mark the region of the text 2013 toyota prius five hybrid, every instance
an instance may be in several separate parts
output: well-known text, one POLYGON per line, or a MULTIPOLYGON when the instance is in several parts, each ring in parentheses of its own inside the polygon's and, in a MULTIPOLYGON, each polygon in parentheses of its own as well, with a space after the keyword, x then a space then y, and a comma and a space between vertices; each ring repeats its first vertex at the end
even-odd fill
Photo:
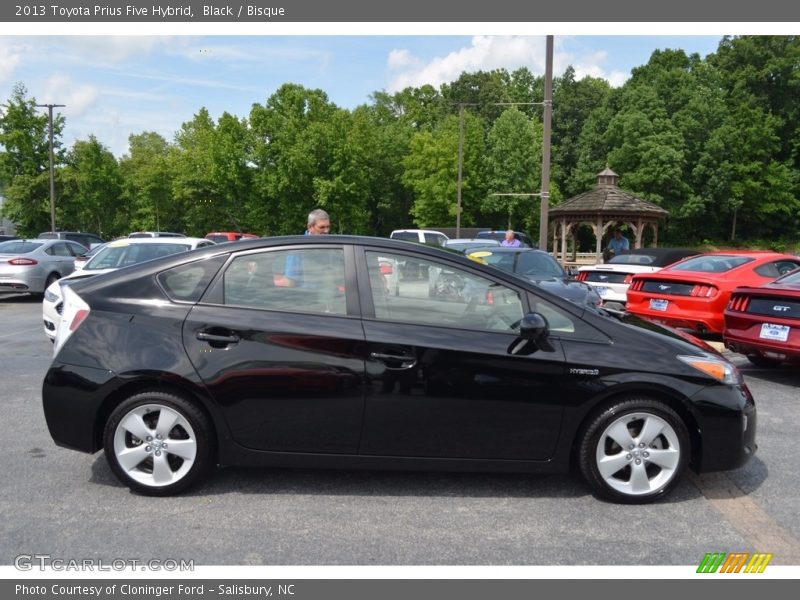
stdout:
POLYGON ((151 495, 177 494, 195 484, 215 466, 231 465, 523 472, 563 472, 574 458, 594 494, 617 502, 642 503, 661 498, 674 487, 687 465, 700 472, 742 466, 755 451, 756 408, 737 368, 693 336, 633 317, 620 319, 601 310, 567 301, 522 278, 443 250, 377 238, 338 236, 291 236, 239 242, 170 256, 78 282, 64 289, 64 308, 55 343, 55 356, 43 383, 43 406, 50 433, 58 445, 92 453, 103 449, 114 474, 135 492, 151 495), (431 296, 427 280, 402 279, 389 291, 380 268, 384 261, 415 262, 463 280, 465 295, 431 296))

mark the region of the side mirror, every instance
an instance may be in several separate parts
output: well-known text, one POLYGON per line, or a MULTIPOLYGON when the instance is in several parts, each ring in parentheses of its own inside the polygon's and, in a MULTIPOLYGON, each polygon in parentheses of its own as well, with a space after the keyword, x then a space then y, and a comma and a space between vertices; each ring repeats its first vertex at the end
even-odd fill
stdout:
POLYGON ((547 321, 544 316, 538 313, 527 313, 520 322, 520 332, 519 336, 511 345, 508 350, 510 354, 521 354, 525 355, 540 350, 547 352, 553 351, 554 349, 548 340, 549 330, 549 326, 547 321))

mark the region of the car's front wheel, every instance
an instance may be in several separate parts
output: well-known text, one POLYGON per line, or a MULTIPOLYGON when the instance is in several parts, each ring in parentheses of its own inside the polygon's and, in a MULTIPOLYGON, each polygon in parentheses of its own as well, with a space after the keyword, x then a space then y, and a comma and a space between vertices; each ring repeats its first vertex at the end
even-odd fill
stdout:
POLYGON ((195 484, 207 474, 212 464, 213 452, 213 439, 211 423, 205 413, 194 404, 177 395, 156 391, 150 391, 137 394, 123 401, 111 414, 104 428, 104 451, 113 472, 129 488, 144 495, 165 496, 180 493, 195 484))
POLYGON ((646 503, 665 496, 677 483, 687 463, 690 450, 688 431, 682 419, 664 403, 648 398, 630 398, 610 404, 591 418, 579 439, 579 462, 582 473, 596 495, 617 502, 633 504, 646 503))

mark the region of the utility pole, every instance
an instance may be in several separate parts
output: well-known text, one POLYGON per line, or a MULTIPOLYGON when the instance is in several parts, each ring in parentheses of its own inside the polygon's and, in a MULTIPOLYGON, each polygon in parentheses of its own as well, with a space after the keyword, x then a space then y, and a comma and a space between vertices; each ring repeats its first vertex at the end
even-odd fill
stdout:
POLYGON ((546 35, 546 56, 544 101, 542 169, 540 215, 539 245, 541 249, 547 250, 548 234, 549 188, 551 141, 552 95, 553 45, 553 35, 546 35))
POLYGON ((478 105, 475 103, 458 103, 459 109, 459 134, 458 157, 457 192, 457 207, 456 230, 456 237, 460 239, 460 235, 462 204, 462 182, 463 160, 464 130, 464 107, 468 105, 473 106, 478 105))
POLYGON ((55 216, 55 197, 54 174, 54 162, 53 139, 53 107, 63 107, 66 105, 56 104, 38 104, 34 106, 48 108, 49 138, 49 172, 50 194, 51 231, 56 231, 55 216))

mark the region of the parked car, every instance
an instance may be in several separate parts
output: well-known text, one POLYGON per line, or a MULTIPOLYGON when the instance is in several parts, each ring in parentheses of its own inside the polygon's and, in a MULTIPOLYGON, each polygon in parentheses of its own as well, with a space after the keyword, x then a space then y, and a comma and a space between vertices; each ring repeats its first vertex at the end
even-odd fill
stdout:
POLYGON ((78 271, 82 269, 86 263, 90 259, 101 250, 109 243, 107 241, 106 243, 98 245, 79 256, 75 257, 74 262, 74 271, 78 271))
POLYGON ((630 316, 625 320, 564 300, 529 281, 439 249, 376 238, 328 235, 249 240, 156 259, 68 286, 53 359, 42 388, 44 414, 51 436, 58 445, 90 453, 103 449, 114 474, 134 491, 148 495, 170 495, 196 485, 216 465, 546 472, 565 472, 574 458, 594 494, 620 502, 641 503, 663 498, 677 483, 688 464, 700 472, 737 468, 755 452, 756 407, 736 367, 696 338, 630 316), (387 294, 380 273, 380 258, 408 259, 458 275, 491 294, 491 303, 430 299, 424 283, 400 280, 400 295, 387 294), (296 287, 269 286, 291 256, 302 258, 305 281, 296 287), (264 277, 253 287, 242 266, 254 262, 264 277))
POLYGON ((0 242, 22 239, 17 236, 13 235, 8 235, 2 234, 4 235, 0 235, 0 242))
POLYGON ((470 251, 479 248, 499 246, 500 242, 493 239, 458 238, 456 239, 449 239, 445 241, 443 246, 444 248, 460 252, 466 254, 470 251))
POLYGON ((170 232, 156 231, 139 231, 137 232, 133 232, 127 236, 130 238, 143 238, 166 237, 177 237, 182 238, 187 236, 181 233, 170 232))
POLYGON ((79 269, 67 276, 52 283, 45 290, 42 306, 44 331, 48 338, 54 341, 63 306, 63 287, 84 279, 157 258, 208 246, 215 245, 212 241, 201 238, 133 238, 123 238, 106 244, 79 269))
POLYGON ((74 241, 82 245, 88 250, 92 249, 94 246, 99 245, 105 242, 99 235, 83 232, 55 231, 57 232, 43 232, 38 235, 38 239, 58 239, 74 241))
POLYGON ((721 339, 724 327, 723 314, 732 292, 737 286, 760 286, 800 266, 800 258, 785 254, 766 252, 729 251, 703 254, 688 258, 652 274, 635 275, 627 292, 627 311, 674 327, 687 329, 702 335, 710 335, 721 339))
POLYGON ((544 251, 531 248, 499 247, 479 249, 470 252, 466 255, 472 259, 528 279, 537 285, 561 297, 581 305, 587 305, 597 307, 602 305, 602 299, 591 285, 572 279, 553 256, 544 251))
POLYGON ((42 294, 47 286, 62 277, 70 274, 74 269, 74 258, 87 250, 80 243, 59 239, 20 239, 0 243, 0 291, 23 292, 42 294))
POLYGON ((252 239, 260 237, 260 236, 251 233, 231 232, 210 232, 203 237, 219 244, 231 241, 236 241, 242 239, 252 239))
MULTIPOLYGON (((478 239, 490 239, 502 242, 505 238, 505 234, 507 230, 491 229, 493 230, 478 231, 475 236, 478 239)), ((529 236, 522 232, 514 231, 514 237, 523 244, 523 247, 533 248, 537 247, 529 236)))
POLYGON ((390 239, 414 242, 434 246, 442 247, 448 238, 445 234, 434 230, 416 229, 403 229, 391 231, 390 239))
POLYGON ((800 270, 796 270, 760 287, 739 287, 735 289, 724 313, 724 344, 731 350, 745 355, 750 362, 758 366, 774 366, 784 362, 800 362, 800 270))
POLYGON ((615 303, 619 304, 619 308, 624 308, 627 301, 627 290, 634 275, 642 273, 652 273, 687 257, 700 254, 700 250, 677 248, 640 248, 626 251, 611 258, 609 262, 595 265, 580 267, 578 272, 577 279, 593 286, 603 300, 604 304, 615 303))

